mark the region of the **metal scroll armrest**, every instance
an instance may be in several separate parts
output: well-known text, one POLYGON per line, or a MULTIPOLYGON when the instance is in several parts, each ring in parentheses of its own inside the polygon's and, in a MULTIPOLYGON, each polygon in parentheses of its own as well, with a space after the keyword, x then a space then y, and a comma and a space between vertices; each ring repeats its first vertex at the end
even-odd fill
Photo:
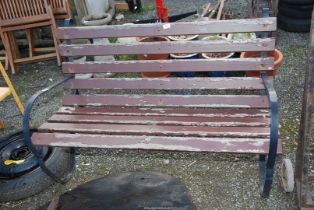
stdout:
POLYGON ((266 74, 262 74, 262 78, 266 89, 270 105, 271 115, 271 123, 270 136, 269 151, 266 164, 266 167, 265 182, 272 182, 273 172, 273 166, 274 168, 277 153, 278 139, 279 119, 278 104, 278 100, 277 95, 275 91, 273 83, 273 79, 272 77, 268 77, 266 74))
MULTIPOLYGON (((32 96, 31 97, 28 101, 26 106, 25 111, 23 118, 23 128, 24 140, 25 144, 34 155, 37 159, 39 165, 43 171, 55 181, 60 183, 64 183, 67 181, 62 180, 49 170, 44 163, 43 156, 40 149, 39 149, 33 145, 31 140, 30 123, 30 116, 32 108, 34 103, 38 97, 65 82, 72 78, 72 76, 69 76, 39 91, 32 96)), ((71 151, 72 157, 73 155, 74 151, 71 151)))

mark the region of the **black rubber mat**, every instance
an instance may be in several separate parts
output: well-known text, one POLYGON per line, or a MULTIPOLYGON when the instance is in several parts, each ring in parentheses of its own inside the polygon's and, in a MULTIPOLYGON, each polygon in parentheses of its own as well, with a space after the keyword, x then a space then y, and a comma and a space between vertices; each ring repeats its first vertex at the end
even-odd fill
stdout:
MULTIPOLYGON (((112 174, 96 180, 81 185, 71 191, 66 193, 60 197, 55 209, 62 210, 81 210, 85 209, 98 210, 102 209, 107 210, 111 209, 120 210, 141 210, 139 209, 155 210, 182 209, 186 210, 197 209, 191 201, 186 188, 180 181, 168 175, 154 172, 127 172, 129 173, 112 174)), ((49 204, 42 208, 47 207, 49 204)))

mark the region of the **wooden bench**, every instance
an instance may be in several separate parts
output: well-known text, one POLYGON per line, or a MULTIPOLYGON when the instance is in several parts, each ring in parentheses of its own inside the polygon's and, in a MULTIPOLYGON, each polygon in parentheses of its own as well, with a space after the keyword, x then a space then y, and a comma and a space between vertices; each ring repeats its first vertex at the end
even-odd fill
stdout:
MULTIPOLYGON (((273 87, 273 78, 266 76, 266 72, 273 69, 274 57, 218 59, 170 60, 95 62, 76 63, 71 61, 73 56, 129 55, 146 54, 255 51, 266 52, 275 50, 275 38, 257 38, 252 40, 240 41, 207 41, 149 42, 124 44, 114 43, 106 45, 97 45, 89 44, 79 45, 63 44, 59 46, 59 54, 70 59, 62 64, 64 74, 76 74, 113 72, 117 73, 169 71, 173 72, 236 71, 255 70, 264 72, 262 78, 238 77, 228 77, 158 78, 154 79, 142 78, 99 78, 83 79, 65 78, 65 89, 72 91, 64 96, 63 105, 49 120, 38 128, 38 132, 34 133, 31 138, 34 145, 65 147, 86 147, 114 149, 158 150, 249 154, 260 155, 260 169, 262 196, 268 196, 272 180, 276 154, 282 152, 281 142, 278 141, 278 109, 276 93, 273 87), (116 91, 131 92, 144 89, 146 94, 117 94, 116 91), (219 91, 218 94, 204 94, 204 91, 219 91), (193 94, 182 94, 182 90, 190 90, 193 94), (87 90, 99 92, 97 94, 83 93, 87 90), (153 94, 157 90, 165 94, 153 94), (180 94, 172 92, 180 90, 180 94)), ((102 38, 160 36, 196 34, 202 35, 211 34, 247 32, 268 32, 276 30, 276 18, 260 18, 254 19, 196 22, 166 23, 93 27, 62 27, 57 30, 58 39, 65 40, 102 38)), ((24 119, 25 135, 29 136, 28 123, 31 106, 36 97, 33 97, 27 107, 27 113, 24 119)), ((38 96, 56 85, 52 86, 37 94, 38 96)))

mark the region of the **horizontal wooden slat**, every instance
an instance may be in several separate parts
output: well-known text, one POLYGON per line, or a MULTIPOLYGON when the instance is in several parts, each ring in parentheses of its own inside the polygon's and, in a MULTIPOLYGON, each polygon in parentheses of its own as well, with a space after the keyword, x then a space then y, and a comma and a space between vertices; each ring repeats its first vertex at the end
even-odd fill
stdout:
POLYGON ((50 53, 39 55, 34 56, 30 57, 28 57, 16 59, 15 60, 14 62, 18 64, 19 63, 27 64, 28 63, 33 63, 36 61, 34 60, 39 60, 43 61, 44 60, 48 60, 54 58, 55 58, 57 57, 57 53, 53 52, 55 53, 50 53))
POLYGON ((119 78, 115 79, 111 78, 80 79, 72 79, 68 81, 65 85, 65 89, 156 89, 160 90, 183 89, 211 89, 218 90, 237 89, 260 90, 265 89, 263 82, 261 78, 245 77, 227 77, 225 78, 168 78, 152 79, 142 78, 119 78))
MULTIPOLYGON (((266 138, 260 138, 256 139, 252 138, 215 138, 187 137, 189 138, 181 137, 165 137, 143 136, 117 136, 101 135, 75 134, 53 133, 34 133, 32 137, 32 142, 37 145, 61 146, 66 147, 90 147, 99 148, 122 149, 134 149, 157 150, 180 151, 216 152, 231 153, 263 154, 267 154, 269 149, 269 140, 266 138)), ((278 144, 278 153, 282 153, 281 141, 278 144)))
POLYGON ((155 106, 164 107, 205 107, 228 108, 268 108, 269 104, 267 96, 253 95, 145 95, 78 95, 65 95, 63 103, 65 105, 70 105, 75 106, 79 105, 84 106, 103 106, 107 105, 112 106, 140 106, 151 107, 155 106))
POLYGON ((195 126, 189 126, 167 125, 132 125, 110 124, 98 124, 82 123, 78 124, 72 123, 44 123, 37 129, 41 132, 54 132, 77 133, 99 134, 118 135, 145 135, 168 136, 187 136, 210 137, 236 137, 240 138, 251 137, 269 137, 270 131, 270 127, 223 127, 195 126))
POLYGON ((114 37, 133 37, 154 36, 177 35, 188 35, 192 33, 194 34, 229 33, 250 32, 267 31, 276 31, 276 18, 271 17, 269 18, 245 19, 233 20, 229 20, 189 22, 165 23, 144 24, 126 25, 91 26, 77 27, 64 27, 58 28, 58 37, 61 39, 70 39, 91 38, 114 37))
POLYGON ((214 52, 231 52, 254 51, 273 51, 275 48, 275 40, 272 38, 266 38, 264 39, 240 40, 233 40, 201 41, 179 41, 173 42, 169 41, 159 42, 137 42, 125 44, 121 44, 117 43, 113 44, 107 44, 103 45, 97 44, 63 45, 59 45, 59 51, 62 56, 76 56, 117 55, 142 54, 159 54, 182 53, 191 53, 214 52))
POLYGON ((5 20, 1 20, 0 25, 1 26, 8 26, 19 25, 23 25, 31 23, 43 21, 48 20, 50 20, 50 16, 47 14, 42 14, 40 15, 34 15, 27 17, 17 18, 5 20))
POLYGON ((197 126, 201 125, 202 126, 217 126, 215 127, 224 126, 228 126, 232 127, 238 126, 257 127, 268 127, 270 122, 268 118, 246 118, 242 117, 238 118, 234 117, 230 118, 224 117, 225 118, 217 117, 186 117, 164 116, 106 116, 84 115, 68 115, 56 114, 51 117, 48 121, 54 123, 78 123, 101 124, 131 124, 154 125, 176 125, 197 126))
POLYGON ((64 73, 91 73, 114 72, 118 73, 129 72, 174 72, 191 71, 195 72, 212 71, 244 71, 248 70, 257 71, 269 71, 273 69, 274 65, 274 58, 238 58, 236 59, 194 59, 172 60, 139 61, 125 61, 103 62, 93 62, 77 63, 67 62, 63 63, 62 68, 64 73))
POLYGON ((186 117, 190 116, 209 117, 226 117, 230 118, 235 117, 263 117, 265 118, 270 116, 268 109, 214 109, 210 108, 206 109, 200 108, 201 109, 193 108, 152 108, 148 107, 144 108, 120 107, 105 107, 107 108, 99 107, 62 107, 56 112, 59 114, 80 115, 117 116, 177 116, 186 117))

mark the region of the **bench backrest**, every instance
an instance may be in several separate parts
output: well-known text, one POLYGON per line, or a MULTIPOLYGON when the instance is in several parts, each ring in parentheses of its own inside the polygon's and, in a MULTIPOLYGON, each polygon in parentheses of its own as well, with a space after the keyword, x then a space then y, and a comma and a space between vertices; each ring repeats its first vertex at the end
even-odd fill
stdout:
MULTIPOLYGON (((200 35, 257 32, 268 32, 276 30, 276 18, 261 18, 257 19, 228 20, 216 21, 192 22, 165 23, 130 25, 99 26, 79 27, 63 27, 58 29, 58 37, 62 40, 106 38, 133 37, 145 37, 187 35, 195 34, 200 35)), ((236 52, 251 51, 267 52, 275 49, 275 38, 254 38, 256 39, 234 41, 234 40, 205 41, 201 40, 185 41, 143 42, 137 42, 125 44, 113 43, 104 45, 84 44, 60 44, 59 49, 61 56, 69 57, 80 56, 125 55, 184 53, 236 52)), ((248 70, 263 71, 269 71, 273 69, 274 63, 274 58, 270 57, 264 58, 261 57, 257 58, 206 59, 154 60, 136 60, 105 62, 95 62, 91 61, 79 63, 71 62, 64 62, 62 66, 63 72, 67 74, 103 73, 108 72, 122 73, 127 72, 187 72, 230 71, 244 71, 248 70)), ((69 89, 183 89, 264 89, 263 83, 256 78, 237 78, 227 81, 228 78, 205 78, 165 78, 159 79, 133 78, 72 79, 64 86, 69 89)), ((70 105, 77 102, 65 98, 66 104, 70 105)))

